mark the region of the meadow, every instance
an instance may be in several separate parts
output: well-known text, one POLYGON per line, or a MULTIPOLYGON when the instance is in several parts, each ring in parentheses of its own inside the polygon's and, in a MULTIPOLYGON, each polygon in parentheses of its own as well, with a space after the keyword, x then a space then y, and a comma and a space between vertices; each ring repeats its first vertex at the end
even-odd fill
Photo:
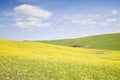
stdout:
POLYGON ((33 42, 20 41, 6 40, 0 39, 0 80, 119 80, 120 78, 120 51, 103 50, 93 49, 75 48, 71 47, 61 46, 43 43, 33 42))
POLYGON ((47 40, 41 41, 39 40, 35 42, 38 42, 47 43, 52 44, 65 46, 69 46, 70 47, 74 45, 80 45, 85 48, 97 49, 112 50, 120 51, 120 33, 116 33, 112 34, 105 34, 99 35, 91 36, 80 38, 67 39, 57 40, 47 40))

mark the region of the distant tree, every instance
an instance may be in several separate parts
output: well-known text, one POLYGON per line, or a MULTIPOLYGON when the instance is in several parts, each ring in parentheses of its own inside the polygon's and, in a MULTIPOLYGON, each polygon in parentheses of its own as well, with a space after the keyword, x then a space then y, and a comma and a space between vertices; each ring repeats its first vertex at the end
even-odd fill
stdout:
POLYGON ((74 44, 74 45, 71 46, 73 47, 77 47, 75 48, 79 47, 83 47, 83 46, 78 44, 74 44))
POLYGON ((22 41, 28 42, 30 40, 24 40, 22 41))

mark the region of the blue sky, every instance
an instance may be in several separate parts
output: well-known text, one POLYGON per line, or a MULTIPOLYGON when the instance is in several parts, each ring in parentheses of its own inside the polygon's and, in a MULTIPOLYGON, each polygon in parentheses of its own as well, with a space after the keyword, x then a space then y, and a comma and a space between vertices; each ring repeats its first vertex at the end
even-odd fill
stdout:
POLYGON ((119 33, 120 31, 120 0, 0 0, 0 38, 16 40, 43 40, 60 39, 69 38, 82 37, 87 36, 100 34, 115 33, 119 33))

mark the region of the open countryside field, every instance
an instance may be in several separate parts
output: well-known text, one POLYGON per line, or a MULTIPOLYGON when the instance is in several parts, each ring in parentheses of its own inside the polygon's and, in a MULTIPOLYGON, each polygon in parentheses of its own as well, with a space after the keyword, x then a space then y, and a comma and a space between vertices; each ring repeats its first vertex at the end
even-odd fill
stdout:
POLYGON ((120 0, 0 0, 0 80, 120 80, 120 0))
POLYGON ((66 46, 70 46, 70 47, 74 45, 80 45, 82 47, 87 48, 98 49, 111 50, 115 50, 120 51, 120 33, 116 33, 112 34, 108 34, 100 35, 92 36, 81 38, 66 39, 60 40, 50 40, 42 41, 38 41, 36 42, 41 42, 46 43, 59 45, 66 46))
POLYGON ((5 40, 1 39, 0 42, 0 80, 119 80, 120 78, 120 51, 103 50, 93 49, 76 48, 70 47, 60 46, 49 44, 34 42, 15 41, 9 40, 5 40))

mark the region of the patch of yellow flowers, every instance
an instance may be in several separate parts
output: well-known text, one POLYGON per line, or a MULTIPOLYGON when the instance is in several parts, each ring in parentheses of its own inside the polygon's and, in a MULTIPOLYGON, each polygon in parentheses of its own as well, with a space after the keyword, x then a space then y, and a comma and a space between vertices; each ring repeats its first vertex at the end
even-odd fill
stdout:
POLYGON ((0 80, 119 80, 120 76, 120 52, 118 51, 114 51, 100 50, 92 49, 74 48, 66 47, 53 45, 40 43, 32 42, 21 42, 5 40, 0 40, 0 80))

